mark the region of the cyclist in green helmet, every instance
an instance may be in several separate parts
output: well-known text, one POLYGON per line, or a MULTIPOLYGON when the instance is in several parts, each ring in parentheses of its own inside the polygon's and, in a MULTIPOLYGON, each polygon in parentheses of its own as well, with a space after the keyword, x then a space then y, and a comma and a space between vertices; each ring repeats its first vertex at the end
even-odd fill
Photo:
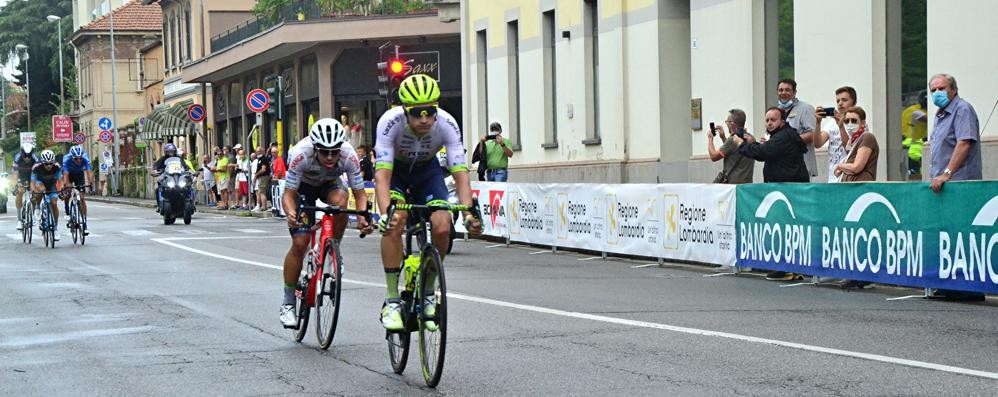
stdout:
MULTIPOLYGON (((377 124, 375 187, 378 208, 384 212, 389 206, 392 198, 412 204, 448 206, 448 192, 436 153, 447 147, 447 168, 454 177, 460 204, 472 205, 470 181, 461 132, 454 118, 438 106, 440 91, 437 81, 428 75, 416 74, 406 78, 400 85, 398 95, 403 105, 386 111, 377 124)), ((382 213, 378 227, 384 236, 381 241, 382 259, 386 277, 387 292, 381 315, 383 327, 391 331, 403 330, 399 300, 398 282, 403 255, 402 232, 408 215, 403 211, 396 211, 392 220, 382 213)), ((442 254, 446 252, 451 225, 450 212, 438 211, 431 216, 432 230, 432 242, 442 254)), ((481 221, 466 212, 465 222, 470 232, 477 233, 481 231, 481 221)), ((435 302, 424 302, 424 312, 429 313, 434 310, 435 302)))

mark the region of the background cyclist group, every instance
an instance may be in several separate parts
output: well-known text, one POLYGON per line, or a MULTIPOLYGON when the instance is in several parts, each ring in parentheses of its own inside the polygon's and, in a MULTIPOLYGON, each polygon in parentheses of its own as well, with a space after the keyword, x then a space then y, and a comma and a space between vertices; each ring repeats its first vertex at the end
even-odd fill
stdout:
MULTIPOLYGON (((85 197, 86 193, 86 186, 91 188, 94 178, 90 160, 82 146, 72 146, 64 156, 61 164, 56 161, 56 154, 51 150, 44 150, 38 155, 34 155, 34 145, 27 143, 21 145, 20 151, 14 156, 13 169, 18 175, 15 198, 15 204, 19 215, 23 206, 23 197, 26 188, 35 193, 31 197, 32 202, 36 207, 43 198, 51 207, 56 219, 60 216, 58 202, 60 194, 71 188, 78 188, 81 214, 85 216, 87 212, 85 197)), ((63 194, 67 222, 71 221, 68 210, 70 194, 63 194)), ((17 224, 17 231, 24 228, 24 220, 19 217, 17 224)), ((58 222, 55 222, 55 240, 59 241, 58 222)), ((82 225, 84 234, 89 234, 85 224, 82 225)))

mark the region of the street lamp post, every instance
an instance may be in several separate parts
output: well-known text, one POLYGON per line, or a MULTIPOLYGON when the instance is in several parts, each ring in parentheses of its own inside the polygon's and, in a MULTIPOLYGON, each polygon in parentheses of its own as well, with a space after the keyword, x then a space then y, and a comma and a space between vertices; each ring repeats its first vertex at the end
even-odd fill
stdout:
POLYGON ((27 111, 27 131, 32 131, 31 124, 30 99, 30 82, 28 64, 29 55, 28 54, 28 47, 23 44, 18 44, 14 46, 18 50, 24 51, 25 77, 25 88, 27 101, 26 105, 27 111))
POLYGON ((54 15, 50 15, 46 17, 48 21, 57 23, 58 29, 58 34, 59 42, 58 46, 59 50, 59 66, 60 88, 60 113, 61 115, 65 114, 64 105, 64 88, 63 65, 63 50, 62 45, 61 22, 61 17, 54 15))
POLYGON ((115 40, 114 31, 113 8, 108 15, 109 21, 109 31, 110 35, 112 70, 111 69, 112 101, 113 145, 113 163, 112 186, 115 193, 121 195, 120 184, 120 161, 119 144, 120 140, 118 127, 117 110, 116 68, 115 40))

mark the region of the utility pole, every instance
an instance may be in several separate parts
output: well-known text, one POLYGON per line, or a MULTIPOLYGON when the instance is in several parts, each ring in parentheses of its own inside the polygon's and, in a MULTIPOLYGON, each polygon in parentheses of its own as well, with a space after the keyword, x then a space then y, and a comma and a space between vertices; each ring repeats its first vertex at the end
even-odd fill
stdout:
POLYGON ((113 145, 113 164, 114 168, 112 176, 112 190, 116 193, 120 195, 120 160, 119 145, 120 139, 118 127, 117 112, 116 66, 113 13, 113 8, 108 15, 109 19, 112 69, 111 73, 112 83, 112 99, 113 145))
POLYGON ((8 83, 4 76, 0 75, 0 139, 5 139, 7 134, 6 125, 6 87, 8 83))

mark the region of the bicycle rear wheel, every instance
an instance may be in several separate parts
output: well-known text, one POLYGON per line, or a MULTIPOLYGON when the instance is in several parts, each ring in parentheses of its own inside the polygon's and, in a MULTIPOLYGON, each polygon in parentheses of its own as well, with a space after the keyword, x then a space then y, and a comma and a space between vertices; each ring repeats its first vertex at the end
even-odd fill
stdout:
POLYGON ((416 300, 421 309, 417 319, 419 336, 420 358, 424 380, 429 387, 436 387, 443 372, 446 341, 447 309, 446 290, 443 263, 435 247, 428 246, 423 254, 418 278, 416 300), (427 300, 432 300, 434 308, 431 312, 427 309, 427 300))
POLYGON ((293 332, 295 342, 301 342, 306 334, 311 308, 308 302, 309 300, 310 286, 312 282, 313 267, 310 256, 306 256, 305 263, 303 269, 307 269, 306 275, 300 278, 297 286, 296 297, 296 305, 295 310, 297 314, 298 326, 293 332))
MULTIPOLYGON (((389 356, 393 371, 397 374, 402 374, 406 367, 408 359, 411 335, 409 323, 412 304, 413 292, 406 290, 405 281, 405 277, 399 277, 399 286, 402 308, 402 316, 403 322, 406 326, 404 331, 398 332, 387 331, 386 338, 388 344, 389 356)), ((404 270, 404 261, 401 265, 404 270)))
POLYGON ((410 334, 407 330, 400 332, 388 332, 386 336, 388 344, 390 359, 393 371, 397 374, 402 374, 404 371, 407 363, 410 343, 410 334))
POLYGON ((341 286, 341 274, 342 268, 335 245, 332 241, 327 241, 325 250, 321 276, 318 285, 315 289, 315 296, 316 332, 320 348, 324 350, 329 348, 334 337, 337 324, 340 306, 341 286))

